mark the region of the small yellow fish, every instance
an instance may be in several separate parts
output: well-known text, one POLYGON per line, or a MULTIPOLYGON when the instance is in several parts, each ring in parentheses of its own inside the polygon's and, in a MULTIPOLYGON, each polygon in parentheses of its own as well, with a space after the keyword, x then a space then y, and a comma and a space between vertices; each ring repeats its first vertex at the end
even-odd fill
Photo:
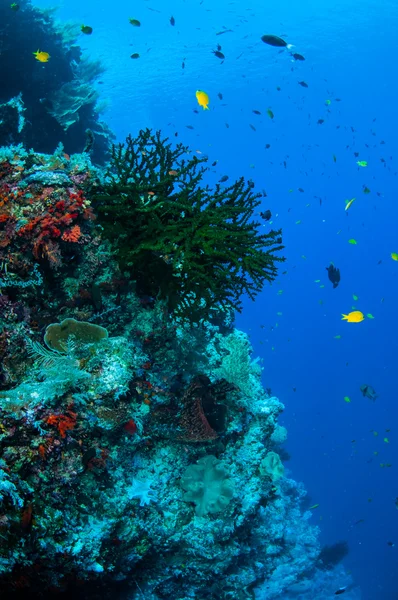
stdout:
POLYGON ((383 440, 385 443, 389 443, 389 439, 386 437, 385 436, 383 440))
POLYGON ((354 293, 353 296, 353 298, 356 302, 358 299, 358 295, 357 297, 354 293))
POLYGON ((349 397, 347 396, 345 396, 344 399, 345 402, 350 403, 351 401, 349 397))
POLYGON ((201 90, 197 90, 196 92, 196 96, 198 104, 204 109, 202 110, 209 110, 209 109, 208 105, 210 101, 209 97, 207 93, 201 90))
POLYGON ((309 510, 313 510, 319 507, 319 503, 317 504, 315 504, 309 507, 309 510))
POLYGON ((353 239, 349 239, 349 244, 353 245, 357 245, 357 241, 356 240, 352 238, 353 239))
POLYGON ((394 261, 398 261, 398 253, 391 253, 391 257, 394 261))
POLYGON ((361 167, 367 167, 368 165, 367 161, 357 161, 356 164, 361 167))
POLYGON ((356 198, 355 197, 353 198, 345 201, 346 203, 345 210, 347 211, 351 206, 352 205, 356 198))
POLYGON ((374 317, 371 313, 367 313, 367 315, 366 315, 368 319, 372 319, 370 320, 374 319, 374 317))
POLYGON ((42 63, 47 63, 50 58, 50 57, 49 53, 42 51, 38 50, 37 52, 33 52, 34 55, 36 59, 37 60, 42 63))
POLYGON ((331 100, 329 99, 328 98, 325 102, 325 105, 329 106, 331 104, 331 100))
POLYGON ((342 320, 344 320, 350 323, 358 323, 364 320, 365 316, 364 315, 361 311, 353 311, 347 314, 342 314, 342 320))
POLYGON ((342 336, 341 335, 338 335, 334 336, 334 339, 341 339, 342 336))

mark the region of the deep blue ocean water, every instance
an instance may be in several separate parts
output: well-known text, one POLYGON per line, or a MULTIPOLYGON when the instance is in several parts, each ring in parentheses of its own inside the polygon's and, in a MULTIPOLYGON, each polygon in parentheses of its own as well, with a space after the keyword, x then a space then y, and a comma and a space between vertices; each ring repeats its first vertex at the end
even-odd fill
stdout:
POLYGON ((286 406, 282 421, 290 433, 286 447, 292 458, 287 464, 293 478, 303 481, 316 508, 312 518, 322 528, 321 543, 329 544, 347 539, 351 551, 343 562, 361 588, 364 600, 398 600, 398 511, 394 503, 398 495, 398 308, 398 264, 389 255, 398 251, 397 105, 398 2, 378 0, 321 2, 313 0, 269 2, 212 0, 109 2, 66 0, 58 11, 59 17, 92 26, 94 33, 80 40, 88 55, 102 60, 107 69, 98 86, 103 99, 110 102, 103 116, 120 140, 146 126, 158 130, 219 162, 208 183, 223 175, 252 178, 259 189, 266 189, 263 208, 272 210, 272 224, 283 229, 286 261, 277 280, 252 302, 248 300, 236 326, 250 332, 255 354, 263 359, 264 383, 286 406), (283 36, 306 61, 295 61, 288 50, 270 47, 259 39, 264 33, 283 36), (341 315, 354 309, 374 316, 356 324, 342 322, 341 315), (332 262, 341 270, 341 284, 334 290, 324 269, 332 262), (195 90, 204 89, 210 97, 210 111, 203 111, 196 103, 195 90), (378 392, 376 403, 362 396, 359 387, 368 383, 378 392), (219 43, 226 60, 222 61, 212 54, 219 43), (141 28, 131 27, 129 17, 141 20, 141 28), (345 212, 345 200, 356 197, 354 204, 345 212), (357 160, 367 161, 367 167, 358 167, 357 160), (136 61, 129 57, 135 51, 141 55, 136 61), (297 82, 306 81, 308 89, 297 82))

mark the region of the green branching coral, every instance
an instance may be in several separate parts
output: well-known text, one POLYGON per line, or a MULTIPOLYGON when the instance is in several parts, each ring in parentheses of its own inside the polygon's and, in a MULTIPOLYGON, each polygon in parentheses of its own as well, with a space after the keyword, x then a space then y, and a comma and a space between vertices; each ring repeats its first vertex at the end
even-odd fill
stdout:
POLYGON ((263 234, 259 232, 260 224, 253 220, 254 211, 259 206, 261 194, 253 193, 254 184, 241 178, 227 187, 217 184, 213 190, 201 183, 207 169, 202 165, 207 159, 190 155, 187 148, 179 143, 175 148, 157 132, 153 135, 150 129, 141 130, 137 138, 128 137, 125 144, 114 145, 104 188, 95 199, 99 222, 103 229, 103 235, 112 242, 122 270, 129 271, 137 283, 137 292, 167 299, 169 308, 178 314, 193 320, 209 316, 212 310, 219 307, 241 309, 241 295, 247 293, 252 300, 262 288, 265 280, 272 281, 277 274, 276 262, 284 260, 275 254, 282 249, 280 231, 273 231, 263 234))

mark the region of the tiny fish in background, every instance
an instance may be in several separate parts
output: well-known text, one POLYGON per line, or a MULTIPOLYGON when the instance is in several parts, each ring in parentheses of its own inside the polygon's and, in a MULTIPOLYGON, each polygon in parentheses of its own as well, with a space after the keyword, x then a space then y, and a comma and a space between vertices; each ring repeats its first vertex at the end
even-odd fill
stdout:
POLYGON ((269 34, 268 34, 261 36, 261 40, 266 44, 276 47, 285 47, 289 49, 293 47, 291 44, 289 44, 284 40, 278 36, 269 34))
POLYGON ((34 52, 33 53, 37 61, 44 63, 47 63, 50 58, 50 57, 49 53, 43 51, 37 50, 38 51, 34 52))

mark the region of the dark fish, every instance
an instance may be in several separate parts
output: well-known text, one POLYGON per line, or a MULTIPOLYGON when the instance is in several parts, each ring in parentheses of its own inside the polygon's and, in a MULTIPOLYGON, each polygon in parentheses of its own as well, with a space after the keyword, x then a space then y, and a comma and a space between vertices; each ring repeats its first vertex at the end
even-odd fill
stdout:
POLYGON ((395 543, 391 541, 388 541, 387 543, 390 547, 394 547, 395 545, 395 543))
POLYGON ((304 193, 304 189, 302 188, 298 188, 298 190, 300 193, 304 193))
POLYGON ((199 114, 199 111, 197 109, 193 109, 193 112, 197 114, 199 114))
POLYGON ((190 125, 186 125, 186 128, 193 130, 194 128, 194 127, 190 125))
POLYGON ((172 15, 170 18, 170 22, 171 26, 175 26, 175 19, 172 15))
POLYGON ((253 113, 257 115, 261 115, 261 112, 257 110, 252 110, 253 113))
POLYGON ((321 125, 325 122, 324 121, 323 119, 319 119, 317 122, 317 124, 321 125))
POLYGON ((183 61, 181 66, 183 70, 185 67, 185 61, 183 61))
POLYGON ((81 31, 83 34, 90 35, 93 33, 93 28, 89 26, 83 25, 81 27, 81 31))
POLYGON ((226 182, 229 178, 227 175, 225 175, 220 178, 220 183, 226 182))
POLYGON ((341 278, 339 269, 334 267, 333 263, 331 263, 329 267, 325 267, 328 272, 328 277, 331 282, 332 282, 333 286, 333 288, 337 288, 341 278))
POLYGON ((224 58, 225 60, 225 55, 221 52, 218 50, 214 50, 212 51, 214 55, 218 58, 223 60, 224 58))
POLYGON ((218 160, 214 161, 211 165, 213 167, 215 167, 217 164, 218 160))
POLYGON ((279 37, 274 35, 263 35, 261 38, 262 41, 267 44, 276 47, 288 47, 288 45, 286 41, 279 37))
POLYGON ((133 18, 129 18, 129 22, 132 26, 136 27, 140 27, 141 25, 141 24, 139 20, 133 18))
POLYGON ((230 127, 228 123, 225 123, 226 128, 229 128, 230 127))
POLYGON ((131 56, 132 59, 138 59, 140 57, 139 53, 133 53, 131 56))
POLYGON ((347 588, 345 587, 340 587, 335 593, 335 595, 339 595, 344 593, 345 592, 347 588))
POLYGON ((254 131, 256 131, 256 128, 251 124, 249 124, 250 128, 254 131))
POLYGON ((305 60, 305 57, 298 53, 292 53, 292 57, 296 60, 303 61, 305 60))
POLYGON ((307 83, 304 81, 300 81, 298 82, 299 84, 300 85, 305 88, 308 88, 309 87, 307 83))
POLYGON ((265 146, 265 149, 269 149, 271 146, 268 142, 265 146))
POLYGON ((360 391, 362 392, 363 396, 368 398, 373 401, 375 401, 378 397, 376 392, 372 386, 365 384, 364 384, 360 386, 360 391))
POLYGON ((265 221, 269 221, 271 219, 272 215, 271 211, 269 210, 267 210, 259 213, 260 215, 265 221))
POLYGON ((223 98, 223 97, 222 93, 218 93, 217 95, 220 100, 224 99, 223 98))
POLYGON ((227 29, 224 30, 216 33, 216 35, 221 35, 229 32, 233 32, 233 30, 227 29))

